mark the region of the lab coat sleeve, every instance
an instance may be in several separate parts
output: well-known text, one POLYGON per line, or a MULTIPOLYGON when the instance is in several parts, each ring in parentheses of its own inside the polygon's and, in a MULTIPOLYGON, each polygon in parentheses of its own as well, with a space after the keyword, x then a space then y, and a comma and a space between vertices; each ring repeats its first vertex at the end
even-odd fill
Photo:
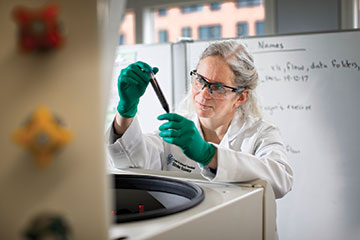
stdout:
POLYGON ((114 132, 113 125, 107 130, 106 137, 107 141, 106 145, 111 158, 112 164, 115 168, 138 168, 160 170, 162 167, 161 159, 163 159, 164 150, 163 149, 163 144, 160 138, 154 134, 144 135, 142 132, 137 118, 135 117, 131 124, 124 134, 120 137, 114 132))
POLYGON ((293 173, 291 168, 287 162, 287 158, 285 149, 281 139, 280 134, 277 128, 273 126, 267 126, 266 128, 260 131, 255 142, 253 154, 241 152, 241 150, 230 149, 213 143, 213 145, 217 147, 217 155, 218 165, 216 174, 210 172, 208 167, 202 168, 202 175, 211 181, 220 182, 235 182, 248 181, 258 179, 262 179, 268 181, 272 187, 276 198, 282 198, 287 192, 291 190, 293 182, 293 173))

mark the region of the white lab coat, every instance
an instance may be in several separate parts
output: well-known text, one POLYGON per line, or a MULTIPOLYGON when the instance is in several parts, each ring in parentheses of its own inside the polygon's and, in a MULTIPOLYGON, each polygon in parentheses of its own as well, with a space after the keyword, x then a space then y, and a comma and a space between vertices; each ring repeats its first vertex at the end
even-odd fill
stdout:
MULTIPOLYGON (((293 172, 287 161, 286 152, 278 128, 270 124, 259 118, 255 118, 250 116, 243 120, 239 114, 236 114, 220 144, 213 144, 217 149, 218 167, 215 173, 211 171, 209 167, 203 167, 199 164, 185 156, 181 149, 177 146, 163 141, 158 135, 158 131, 151 134, 142 134, 138 120, 136 117, 121 138, 115 134, 113 127, 110 127, 107 133, 107 145, 112 161, 113 166, 117 168, 129 168, 129 167, 159 170, 176 171, 182 171, 190 173, 200 173, 204 177, 210 181, 219 182, 236 182, 260 179, 267 180, 272 186, 276 198, 280 198, 290 191, 293 183, 293 172)), ((202 133, 197 116, 194 114, 187 117, 195 122, 197 128, 202 136, 202 133)))

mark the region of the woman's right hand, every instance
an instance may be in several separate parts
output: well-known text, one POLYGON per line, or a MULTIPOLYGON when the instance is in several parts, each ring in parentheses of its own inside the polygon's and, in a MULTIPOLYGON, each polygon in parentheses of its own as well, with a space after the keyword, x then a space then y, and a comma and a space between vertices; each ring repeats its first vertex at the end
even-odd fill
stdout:
POLYGON ((137 111, 137 106, 139 102, 139 98, 143 95, 149 83, 150 79, 150 72, 153 72, 155 75, 158 71, 158 68, 153 68, 144 62, 138 61, 138 62, 131 64, 127 67, 121 70, 120 74, 118 78, 118 93, 120 99, 117 108, 118 113, 125 118, 133 118, 137 111))

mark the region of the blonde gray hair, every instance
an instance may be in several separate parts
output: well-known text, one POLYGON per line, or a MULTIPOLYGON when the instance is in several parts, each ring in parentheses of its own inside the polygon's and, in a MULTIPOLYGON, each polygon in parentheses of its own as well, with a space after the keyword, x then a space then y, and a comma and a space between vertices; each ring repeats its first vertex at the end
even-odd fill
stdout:
MULTIPOLYGON (((212 43, 204 50, 200 56, 199 63, 203 59, 210 56, 219 56, 223 58, 229 66, 233 72, 235 77, 234 81, 238 88, 245 88, 249 90, 248 100, 239 106, 238 111, 242 111, 241 112, 243 116, 253 115, 255 117, 261 117, 261 113, 258 106, 255 90, 258 84, 259 79, 257 70, 256 69, 253 58, 247 50, 245 46, 239 42, 235 40, 224 40, 218 41, 212 43)), ((189 101, 191 97, 191 90, 188 94, 184 101, 181 105, 187 105, 187 108, 193 109, 189 101)))

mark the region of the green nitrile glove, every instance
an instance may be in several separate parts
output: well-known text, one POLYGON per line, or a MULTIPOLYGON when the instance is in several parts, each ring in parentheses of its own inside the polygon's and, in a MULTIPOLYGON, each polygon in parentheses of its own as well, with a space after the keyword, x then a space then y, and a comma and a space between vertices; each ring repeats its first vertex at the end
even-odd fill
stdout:
POLYGON ((121 70, 120 74, 118 78, 118 92, 120 99, 117 108, 117 110, 121 116, 126 118, 130 118, 134 117, 137 111, 137 106, 139 102, 139 98, 143 95, 146 89, 150 79, 150 75, 148 74, 152 71, 155 75, 158 71, 158 68, 152 68, 147 64, 143 62, 138 61, 138 62, 131 64, 127 67, 121 70))
POLYGON ((164 141, 169 143, 174 144, 180 147, 186 156, 204 166, 208 165, 212 159, 215 153, 215 147, 211 144, 207 142, 202 138, 195 125, 194 122, 184 117, 174 113, 167 113, 159 116, 158 117, 159 120, 167 120, 169 121, 163 124, 159 127, 160 132, 159 136, 163 138, 164 141))

